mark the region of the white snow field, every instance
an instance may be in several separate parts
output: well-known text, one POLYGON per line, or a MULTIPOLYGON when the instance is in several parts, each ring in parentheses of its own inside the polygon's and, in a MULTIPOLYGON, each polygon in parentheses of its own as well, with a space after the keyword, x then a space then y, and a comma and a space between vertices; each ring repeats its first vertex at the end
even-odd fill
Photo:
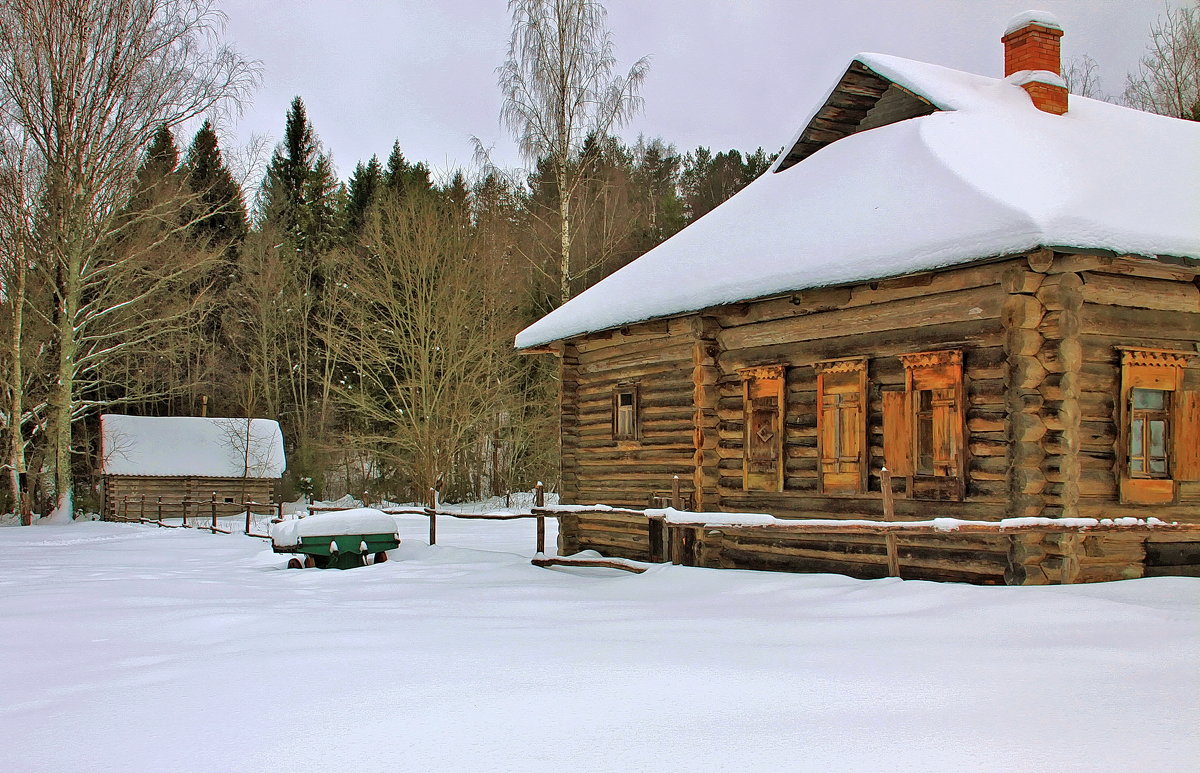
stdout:
POLYGON ((1086 586, 1005 588, 661 566, 639 575, 601 569, 547 570, 531 566, 534 523, 439 520, 439 546, 427 546, 425 518, 399 517, 404 543, 388 563, 351 570, 286 570, 264 541, 240 536, 95 522, 0 529, 0 771, 543 771, 1196 771, 1200 765, 1200 579, 1156 578, 1086 586))

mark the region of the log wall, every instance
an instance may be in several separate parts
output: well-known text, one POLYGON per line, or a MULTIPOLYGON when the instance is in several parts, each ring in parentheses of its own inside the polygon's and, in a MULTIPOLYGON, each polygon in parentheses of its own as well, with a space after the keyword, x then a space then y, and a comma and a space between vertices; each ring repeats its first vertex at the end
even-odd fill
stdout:
MULTIPOLYGON (((722 306, 669 320, 652 321, 574 339, 562 346, 562 502, 644 507, 678 475, 696 510, 768 512, 779 517, 883 518, 879 470, 883 466, 882 393, 905 386, 905 372, 898 355, 927 350, 962 349, 964 357, 965 480, 963 501, 933 501, 907 498, 898 479, 895 518, 906 521, 945 516, 985 521, 1017 516, 1148 517, 1200 523, 1200 483, 1181 483, 1179 502, 1167 505, 1119 505, 1117 458, 1120 381, 1119 345, 1200 351, 1200 292, 1196 265, 1043 251, 948 270, 722 306), (867 357, 868 484, 865 494, 826 494, 819 492, 815 361, 867 357), (746 491, 743 486, 744 398, 740 368, 785 365, 783 491, 746 491), (616 385, 638 383, 640 436, 636 441, 613 441, 612 395, 616 385)), ((1186 368, 1185 389, 1200 388, 1200 356, 1186 368)))
MULTIPOLYGON (((171 505, 168 514, 172 517, 180 517, 180 502, 184 500, 210 501, 215 491, 218 503, 224 505, 226 497, 236 504, 243 501, 243 478, 127 476, 105 476, 104 481, 104 505, 102 517, 106 520, 110 520, 121 514, 118 510, 127 497, 131 500, 130 508, 139 507, 131 502, 145 496, 148 515, 153 513, 158 498, 171 505)), ((271 503, 277 479, 252 478, 245 481, 245 496, 252 502, 271 503)), ((210 513, 210 506, 199 506, 199 514, 207 517, 210 513)), ((226 515, 231 508, 225 506, 219 511, 226 515)), ((237 511, 242 509, 239 504, 237 511)))
POLYGON ((671 489, 672 478, 678 474, 690 490, 696 469, 694 387, 695 369, 704 367, 704 362, 696 363, 698 345, 691 320, 682 319, 644 323, 578 340, 566 350, 563 361, 562 502, 646 507, 653 493, 671 489), (639 439, 630 441, 613 440, 613 391, 622 383, 638 384, 639 439))
MULTIPOLYGON (((1060 256, 1058 262, 1063 270, 1074 268, 1080 279, 1078 323, 1080 343, 1079 400, 1080 451, 1079 456, 1078 515, 1091 517, 1154 516, 1163 520, 1200 523, 1200 482, 1179 482, 1177 502, 1171 504, 1137 505, 1119 503, 1118 441, 1119 437, 1121 368, 1119 345, 1200 352, 1200 287, 1197 278, 1200 269, 1129 258, 1099 258, 1080 256, 1060 256)), ((1184 370, 1183 388, 1200 390, 1200 356, 1196 356, 1184 370)))
POLYGON ((885 389, 904 388, 905 372, 897 355, 927 349, 961 348, 964 352, 968 459, 965 501, 936 502, 896 499, 896 516, 902 520, 942 516, 985 519, 1003 517, 1006 498, 1003 413, 1004 343, 1002 318, 1004 262, 845 287, 804 291, 788 297, 723 307, 712 314, 719 325, 717 361, 718 476, 715 494, 722 510, 768 512, 781 517, 881 518, 884 514, 878 471, 883 465, 882 394, 885 389), (817 434, 817 379, 811 363, 832 359, 868 356, 868 491, 857 495, 826 495, 819 492, 817 434), (744 425, 740 368, 775 364, 787 365, 785 401, 785 478, 782 492, 744 491, 742 475, 744 425))

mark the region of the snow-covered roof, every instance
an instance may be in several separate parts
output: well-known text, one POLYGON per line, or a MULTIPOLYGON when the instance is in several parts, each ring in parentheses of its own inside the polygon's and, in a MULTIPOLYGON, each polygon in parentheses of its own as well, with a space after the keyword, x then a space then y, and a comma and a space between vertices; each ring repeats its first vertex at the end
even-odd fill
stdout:
MULTIPOLYGON (((1010 79, 990 78, 888 55, 862 54, 851 67, 884 79, 931 113, 856 132, 830 142, 796 163, 783 164, 806 131, 808 120, 771 170, 707 215, 519 333, 515 346, 525 348, 629 323, 798 290, 932 270, 1046 246, 1200 260, 1200 123, 1159 116, 1073 95, 1063 116, 1037 110, 1026 91, 1010 79)), ((827 99, 813 113, 816 120, 827 99)))
POLYGON ((285 462, 282 434, 277 421, 265 419, 180 417, 148 417, 107 414, 101 416, 102 454, 102 473, 108 475, 226 477, 242 477, 244 472, 255 478, 277 478, 282 476, 285 462), (247 428, 249 441, 247 454, 247 428))

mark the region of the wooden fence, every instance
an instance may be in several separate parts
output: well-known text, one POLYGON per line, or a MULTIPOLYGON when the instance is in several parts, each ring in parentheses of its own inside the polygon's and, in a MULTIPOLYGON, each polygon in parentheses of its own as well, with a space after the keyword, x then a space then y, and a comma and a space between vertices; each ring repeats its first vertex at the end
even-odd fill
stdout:
POLYGON ((559 552, 565 556, 589 549, 611 557, 703 567, 842 574, 863 579, 888 577, 987 584, 1029 585, 1091 582, 1167 575, 1200 576, 1200 525, 1069 520, 1062 523, 944 522, 849 522, 776 520, 769 523, 722 523, 720 514, 692 514, 610 508, 584 509, 559 510, 559 552))
POLYGON ((239 503, 219 501, 216 492, 209 499, 190 499, 166 500, 162 497, 134 496, 123 497, 115 513, 108 519, 113 521, 152 524, 165 528, 193 528, 212 532, 228 534, 234 532, 233 521, 241 525, 244 518, 243 534, 269 540, 265 522, 273 518, 282 518, 282 504, 267 504, 250 501, 239 503))
MULTIPOLYGON (((480 513, 468 513, 445 510, 439 507, 438 491, 431 489, 428 494, 427 503, 424 507, 391 507, 379 508, 385 513, 391 515, 421 515, 429 518, 429 545, 437 545, 437 521, 439 517, 449 517, 468 520, 491 520, 495 521, 531 519, 535 521, 535 551, 540 554, 545 553, 546 518, 557 517, 557 513, 545 509, 545 493, 543 484, 539 482, 534 488, 534 507, 530 512, 480 513)), ((309 512, 333 512, 353 509, 349 506, 315 505, 308 508, 309 512)))

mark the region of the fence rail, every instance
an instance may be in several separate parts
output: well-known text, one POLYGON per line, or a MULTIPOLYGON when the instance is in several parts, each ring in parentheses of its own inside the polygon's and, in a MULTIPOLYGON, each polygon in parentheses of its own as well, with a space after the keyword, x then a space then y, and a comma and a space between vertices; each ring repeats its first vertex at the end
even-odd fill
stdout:
POLYGON ((282 518, 282 503, 270 504, 247 501, 241 503, 218 501, 215 492, 210 499, 186 499, 164 501, 163 497, 133 496, 124 496, 111 521, 151 524, 165 528, 192 528, 218 533, 229 534, 238 529, 249 536, 264 539, 270 539, 268 534, 255 531, 260 527, 266 527, 272 518, 282 518), (181 523, 171 523, 167 520, 181 519, 181 523))
MULTIPOLYGON (((111 521, 151 524, 165 528, 194 528, 215 533, 234 533, 233 518, 244 522, 240 531, 251 537, 269 540, 269 522, 274 519, 282 520, 282 503, 267 504, 250 501, 239 503, 218 501, 216 492, 208 499, 188 499, 164 501, 162 497, 124 496, 111 521), (165 519, 181 519, 181 524, 169 523, 165 519), (226 516, 220 515, 223 510, 228 512, 226 516), (255 532, 261 526, 263 533, 255 532)), ((427 506, 379 508, 388 515, 420 515, 429 518, 429 543, 435 546, 437 537, 437 520, 439 516, 470 520, 511 520, 534 519, 536 523, 535 546, 537 554, 545 554, 545 518, 558 516, 555 512, 545 511, 545 487, 539 482, 534 488, 534 505, 530 512, 482 513, 463 513, 443 509, 438 506, 438 492, 431 489, 427 506)), ((333 505, 311 505, 307 507, 309 513, 348 511, 353 506, 333 505)))
MULTIPOLYGON (((437 545, 437 520, 439 516, 468 520, 513 520, 532 519, 536 520, 535 548, 537 553, 545 554, 545 519, 549 517, 557 517, 557 513, 545 510, 545 494, 544 485, 540 482, 533 488, 534 504, 530 512, 482 513, 466 513, 447 510, 439 508, 439 495, 435 489, 430 489, 426 506, 420 507, 397 507, 379 508, 385 513, 391 515, 421 515, 429 518, 429 545, 437 545)), ((309 512, 334 512, 354 509, 349 506, 316 505, 308 508, 309 512)))

